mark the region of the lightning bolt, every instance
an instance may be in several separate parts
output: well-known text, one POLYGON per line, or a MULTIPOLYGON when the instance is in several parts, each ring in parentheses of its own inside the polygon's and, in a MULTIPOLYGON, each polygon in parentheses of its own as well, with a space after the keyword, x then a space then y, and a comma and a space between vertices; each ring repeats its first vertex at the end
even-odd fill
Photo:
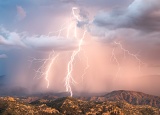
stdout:
MULTIPOLYGON (((122 44, 119 42, 114 41, 114 44, 118 46, 124 53, 124 58, 126 58, 126 54, 130 55, 131 56, 135 59, 136 59, 139 65, 138 67, 140 72, 141 70, 141 65, 145 64, 140 58, 139 59, 137 55, 132 53, 128 50, 124 48, 122 44)), ((117 64, 118 68, 115 79, 118 77, 120 70, 121 69, 120 64, 117 57, 116 58, 115 52, 115 48, 113 48, 112 52, 111 61, 113 59, 117 64)))
POLYGON ((49 86, 49 81, 48 76, 49 78, 49 72, 51 68, 51 67, 53 64, 55 60, 59 55, 58 53, 54 58, 52 58, 50 63, 45 74, 46 76, 45 75, 45 79, 47 82, 47 89, 49 86))
MULTIPOLYGON (((72 18, 69 19, 72 19, 73 17, 74 21, 72 20, 63 24, 59 30, 53 32, 49 32, 48 35, 49 36, 54 33, 58 33, 57 37, 60 38, 61 36, 62 31, 66 29, 67 31, 67 35, 65 36, 69 39, 71 32, 72 34, 77 41, 78 39, 78 49, 77 49, 73 51, 69 61, 67 65, 67 74, 65 78, 65 83, 66 91, 70 93, 70 96, 74 95, 73 94, 71 86, 71 84, 75 84, 76 82, 73 78, 72 74, 73 68, 73 62, 75 61, 75 57, 78 55, 81 50, 81 48, 85 35, 87 31, 85 30, 83 33, 82 37, 80 38, 78 38, 77 31, 77 21, 81 21, 80 17, 76 14, 76 10, 80 10, 76 7, 73 7, 72 10, 72 18), (71 31, 73 29, 75 30, 72 32, 71 31), (68 27, 67 25, 68 23, 68 27)), ((31 63, 35 62, 39 63, 43 63, 42 64, 36 71, 35 69, 36 74, 34 78, 40 78, 45 77, 45 79, 47 83, 47 89, 49 86, 49 73, 53 64, 54 64, 54 62, 59 55, 58 53, 55 57, 55 52, 51 52, 53 53, 50 53, 49 58, 45 59, 41 59, 31 58, 31 63), (40 77, 37 77, 38 76, 40 77)), ((85 72, 88 67, 88 64, 84 71, 85 72)), ((88 63, 88 61, 86 62, 88 63)))
POLYGON ((72 74, 73 68, 73 62, 75 59, 75 58, 77 55, 81 50, 81 46, 83 42, 83 40, 87 31, 84 31, 83 35, 79 42, 79 43, 78 47, 79 45, 78 50, 74 51, 73 51, 70 61, 68 63, 68 69, 66 70, 68 70, 65 82, 66 90, 68 93, 69 91, 71 98, 73 94, 71 86, 71 83, 76 83, 73 78, 72 74))
POLYGON ((34 79, 36 78, 41 79, 39 78, 45 77, 45 79, 47 83, 47 88, 49 88, 50 83, 49 82, 49 78, 48 80, 49 76, 49 71, 50 71, 53 64, 56 59, 59 55, 60 54, 56 54, 56 56, 54 50, 53 53, 52 51, 47 59, 38 59, 33 57, 29 57, 32 59, 28 60, 32 63, 31 64, 34 62, 35 63, 40 63, 41 61, 42 65, 36 70, 35 71, 36 73, 34 79), (49 66, 48 64, 49 61, 49 66))
MULTIPOLYGON (((75 58, 80 51, 81 51, 81 47, 86 33, 87 32, 86 29, 83 33, 83 35, 80 39, 79 43, 78 44, 78 49, 74 51, 73 52, 71 56, 70 61, 68 63, 67 74, 65 79, 65 83, 66 91, 69 92, 71 97, 73 96, 72 87, 71 89, 71 84, 72 84, 76 83, 74 79, 73 78, 72 74, 73 68, 73 63, 75 59, 75 58)), ((78 15, 76 15, 75 10, 79 10, 78 9, 77 7, 73 7, 72 10, 73 17, 77 20, 75 21, 81 21, 78 15)), ((74 36, 77 40, 78 39, 77 34, 77 27, 75 24, 74 31, 74 36)), ((68 29, 67 38, 69 35, 69 34, 72 24, 71 24, 68 29)))
POLYGON ((75 10, 80 10, 76 7, 73 7, 72 9, 72 13, 74 17, 77 21, 81 21, 80 17, 77 15, 76 16, 75 10))
MULTIPOLYGON (((67 31, 66 35, 67 39, 71 37, 71 34, 78 42, 78 47, 76 50, 72 51, 72 53, 70 57, 70 59, 67 64, 67 71, 64 81, 65 79, 65 85, 66 92, 69 92, 71 97, 73 96, 72 85, 75 85, 73 84, 77 83, 74 79, 73 75, 72 75, 74 67, 73 66, 74 61, 75 63, 76 57, 82 50, 82 46, 85 38, 86 32, 87 34, 87 29, 84 30, 82 35, 83 36, 79 38, 77 34, 77 21, 82 21, 80 16, 76 14, 76 10, 80 10, 76 7, 73 7, 72 10, 72 20, 62 25, 60 29, 54 32, 50 32, 48 35, 48 36, 53 33, 58 33, 57 37, 60 38, 63 30, 67 30, 67 31)), ((38 78, 45 77, 47 84, 47 88, 48 88, 50 84, 49 79, 49 73, 51 70, 51 68, 59 54, 56 54, 55 56, 55 52, 51 52, 48 59, 40 59, 32 58, 31 62, 37 61, 38 62, 43 62, 42 66, 36 70, 36 74, 35 79, 40 73, 40 77, 38 78)), ((124 58, 126 57, 126 53, 127 54, 133 57, 138 61, 139 65, 139 70, 141 69, 141 65, 144 64, 141 60, 137 55, 132 53, 128 50, 124 48, 122 44, 119 42, 114 41, 113 43, 121 49, 124 53, 124 58)), ((118 67, 117 73, 116 74, 116 78, 117 78, 121 69, 120 63, 117 57, 116 56, 115 48, 113 48, 111 57, 111 61, 115 61, 118 67)), ((86 74, 86 70, 89 68, 88 57, 87 60, 87 64, 85 68, 84 69, 82 76, 81 76, 83 80, 83 76, 86 74)))

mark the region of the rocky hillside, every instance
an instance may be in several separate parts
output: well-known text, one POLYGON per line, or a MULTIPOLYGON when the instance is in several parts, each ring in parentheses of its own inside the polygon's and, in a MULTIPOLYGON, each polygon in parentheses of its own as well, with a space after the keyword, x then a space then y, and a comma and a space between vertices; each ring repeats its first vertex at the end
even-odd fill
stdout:
POLYGON ((0 114, 3 115, 159 115, 160 113, 160 109, 145 105, 137 106, 139 105, 132 105, 127 103, 123 101, 119 101, 111 102, 110 101, 102 102, 84 101, 77 99, 69 97, 60 98, 55 100, 41 101, 36 101, 29 104, 30 103, 26 103, 22 102, 19 98, 8 97, 4 97, 6 98, 0 98, 0 114))
POLYGON ((7 97, 1 97, 0 100, 0 115, 58 115, 59 113, 56 109, 52 108, 49 107, 44 104, 44 105, 33 106, 33 105, 22 102, 19 98, 7 97))
POLYGON ((129 104, 123 101, 119 101, 111 102, 110 101, 104 102, 84 101, 69 97, 64 97, 66 98, 61 98, 54 101, 47 103, 47 106, 57 109, 60 113, 67 115, 158 115, 160 114, 160 110, 157 108, 156 108, 149 106, 143 105, 145 106, 137 106, 129 104))
POLYGON ((158 97, 145 94, 137 92, 123 91, 115 91, 100 97, 81 98, 83 99, 87 99, 90 101, 85 101, 80 99, 69 97, 58 98, 51 95, 46 96, 34 97, 19 98, 9 97, 0 97, 0 115, 160 115, 160 109, 152 106, 158 106, 159 102, 158 97), (152 104, 146 102, 151 102, 151 98, 155 105, 151 106, 152 104))
POLYGON ((151 106, 160 108, 160 97, 156 96, 149 95, 144 93, 132 91, 128 91, 121 90, 117 91, 114 91, 103 96, 93 97, 79 97, 79 99, 91 101, 97 101, 101 102, 110 101, 126 101, 128 103, 135 105, 149 105, 151 106))

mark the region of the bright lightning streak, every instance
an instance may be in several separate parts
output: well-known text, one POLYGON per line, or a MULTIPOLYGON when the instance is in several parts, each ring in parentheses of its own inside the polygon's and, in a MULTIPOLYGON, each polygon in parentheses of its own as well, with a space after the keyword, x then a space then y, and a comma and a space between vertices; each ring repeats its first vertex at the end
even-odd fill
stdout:
POLYGON ((78 47, 79 45, 78 50, 74 51, 73 51, 70 61, 68 63, 68 69, 66 79, 65 81, 66 91, 70 93, 71 98, 73 94, 71 86, 71 83, 75 83, 75 82, 72 76, 73 66, 73 61, 75 60, 75 56, 81 51, 81 46, 83 42, 85 35, 87 31, 84 31, 84 33, 82 37, 79 42, 79 43, 78 47))
POLYGON ((78 15, 75 14, 75 10, 79 10, 78 9, 77 7, 73 7, 72 9, 72 13, 74 17, 77 21, 81 21, 81 20, 78 15))
MULTIPOLYGON (((73 64, 77 55, 81 52, 82 48, 82 44, 84 40, 87 31, 85 29, 81 38, 78 38, 77 27, 77 20, 78 22, 82 21, 80 16, 76 14, 77 13, 75 12, 80 10, 76 7, 73 7, 72 10, 72 16, 74 20, 67 22, 67 24, 63 24, 59 30, 54 32, 50 32, 48 35, 48 36, 53 33, 58 33, 57 37, 60 38, 63 30, 67 30, 66 36, 67 38, 72 37, 69 35, 72 35, 76 40, 80 40, 78 42, 78 48, 72 52, 70 59, 67 64, 67 74, 65 78, 65 84, 66 92, 69 92, 71 97, 73 96, 73 93, 71 85, 75 83, 77 83, 76 82, 73 77, 72 73, 74 68, 73 69, 73 64), (74 29, 73 30, 73 31, 70 30, 74 29)), ((54 52, 50 53, 50 54, 48 59, 40 59, 32 58, 31 62, 35 61, 43 63, 41 67, 36 70, 36 74, 35 79, 40 73, 40 77, 38 78, 45 77, 47 84, 47 88, 48 88, 50 84, 49 79, 49 73, 51 69, 51 68, 59 54, 55 55, 55 53, 54 52), (48 62, 49 60, 49 64, 48 62)), ((125 49, 121 43, 114 41, 114 44, 120 48, 124 53, 124 59, 126 54, 127 54, 133 57, 138 61, 139 65, 139 71, 141 67, 141 64, 145 64, 137 57, 137 55, 130 52, 129 50, 125 49)), ((115 47, 112 51, 111 60, 115 61, 116 65, 117 63, 118 69, 116 75, 116 79, 119 75, 119 73, 121 69, 120 63, 117 57, 116 56, 115 47)), ((81 77, 82 77, 83 80, 83 76, 86 74, 86 70, 89 68, 88 59, 87 57, 87 64, 81 77)))
POLYGON ((34 78, 37 78, 37 77, 38 75, 41 77, 38 77, 39 78, 45 77, 45 79, 47 83, 47 89, 49 86, 49 78, 48 80, 49 76, 49 72, 55 60, 59 55, 58 53, 56 56, 54 56, 55 52, 51 52, 48 59, 42 59, 30 58, 33 60, 30 60, 31 63, 36 62, 36 63, 43 62, 43 64, 36 70, 36 74, 34 78), (51 61, 47 67, 47 62, 50 61, 51 59, 51 61), (44 71, 46 72, 43 72, 44 71))
MULTIPOLYGON (((65 81, 66 91, 69 92, 71 97, 73 96, 72 88, 71 87, 71 83, 74 84, 72 83, 76 83, 74 79, 73 78, 72 74, 73 68, 73 63, 75 59, 75 58, 80 51, 81 51, 81 47, 86 33, 88 31, 85 30, 82 37, 79 42, 78 45, 78 49, 74 51, 73 52, 71 56, 70 61, 68 63, 67 73, 65 81)), ((82 21, 80 20, 78 15, 76 15, 75 10, 78 10, 78 8, 74 7, 73 6, 72 11, 73 16, 76 20, 77 21, 82 21)), ((77 40, 77 28, 75 24, 74 31, 74 36, 77 40)), ((69 33, 72 25, 71 23, 68 29, 67 38, 69 35, 69 33)))
POLYGON ((49 81, 48 76, 49 78, 49 72, 51 68, 51 67, 53 64, 55 60, 59 55, 58 53, 54 58, 53 57, 47 69, 45 79, 47 82, 47 89, 49 86, 49 81))
MULTIPOLYGON (((37 59, 33 57, 31 57, 31 60, 28 60, 31 62, 31 66, 33 63, 42 63, 42 65, 36 70, 34 70, 36 73, 34 77, 34 79, 37 78, 39 79, 43 77, 44 75, 45 77, 45 72, 43 72, 47 67, 46 66, 47 62, 51 59, 50 58, 46 59, 37 59), (38 78, 38 76, 39 76, 39 77, 38 78)), ((49 55, 49 57, 50 57, 50 56, 49 55)))
MULTIPOLYGON (((65 79, 65 83, 66 91, 70 93, 70 96, 74 95, 73 94, 71 86, 71 84, 76 83, 76 82, 73 78, 72 74, 73 70, 73 63, 75 59, 75 58, 81 50, 81 48, 85 35, 87 31, 86 30, 83 32, 83 36, 79 39, 78 39, 77 30, 77 21, 81 21, 80 16, 79 17, 76 13, 76 11, 80 10, 76 7, 73 7, 72 10, 72 17, 73 15, 74 23, 73 20, 68 22, 70 23, 69 24, 67 27, 66 24, 63 24, 60 29, 54 32, 51 32, 47 35, 49 36, 50 34, 58 32, 58 36, 57 36, 59 39, 63 30, 67 29, 67 33, 66 37, 69 38, 71 33, 77 41, 78 40, 79 40, 78 45, 78 49, 73 51, 69 61, 67 65, 67 74, 65 79), (72 33, 71 31, 73 28, 74 30, 72 33)), ((43 63, 37 71, 36 69, 36 76, 33 78, 36 78, 40 73, 40 77, 38 78, 44 77, 47 82, 47 88, 48 88, 50 84, 49 81, 49 73, 53 64, 54 64, 55 59, 57 58, 59 54, 57 54, 57 55, 53 57, 54 53, 52 53, 50 54, 48 59, 40 59, 32 58, 32 61, 31 62, 35 61, 38 62, 43 62, 43 63), (48 61, 50 61, 49 63, 48 65, 48 61), (49 66, 46 66, 47 65, 49 66)), ((88 59, 87 61, 87 66, 84 71, 84 73, 89 66, 88 65, 88 59)))

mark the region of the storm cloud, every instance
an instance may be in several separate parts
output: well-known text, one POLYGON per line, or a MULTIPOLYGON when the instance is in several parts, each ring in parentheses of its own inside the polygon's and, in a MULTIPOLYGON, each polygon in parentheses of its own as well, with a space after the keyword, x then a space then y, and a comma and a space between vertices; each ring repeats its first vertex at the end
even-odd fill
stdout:
POLYGON ((107 29, 113 30, 114 29, 125 28, 136 29, 140 31, 148 31, 152 32, 159 31, 160 29, 160 22, 159 24, 160 18, 160 14, 159 16, 160 10, 160 4, 158 0, 135 0, 125 9, 116 9, 110 12, 101 12, 97 15, 96 15, 94 20, 93 23, 98 26, 103 27, 107 29))
POLYGON ((149 65, 155 63, 155 60, 157 60, 159 64, 159 61, 160 55, 156 53, 160 51, 160 48, 157 46, 160 42, 159 38, 160 36, 159 32, 160 30, 160 22, 159 24, 160 18, 160 14, 159 16, 160 10, 160 4, 158 0, 134 0, 132 3, 127 6, 123 8, 115 8, 111 10, 107 11, 101 11, 95 15, 93 21, 90 25, 89 30, 93 36, 98 36, 97 39, 99 41, 111 43, 114 41, 121 41, 123 45, 124 43, 126 47, 127 48, 131 50, 129 51, 136 52, 141 52, 140 55, 142 58, 146 59, 146 61, 149 65))
POLYGON ((33 92, 47 92, 45 91, 61 92, 65 91, 64 83, 67 72, 68 63, 71 58, 72 53, 79 47, 78 42, 83 35, 83 31, 87 30, 84 40, 84 44, 82 44, 81 51, 75 58, 73 62, 73 69, 72 74, 77 84, 72 85, 73 91, 78 92, 89 92, 93 93, 102 92, 107 92, 120 89, 135 90, 153 94, 159 95, 158 83, 159 79, 160 60, 160 33, 159 35, 160 27, 160 2, 156 0, 80 0, 22 0, 24 1, 16 0, 12 1, 8 0, 4 1, 0 0, 0 61, 0 77, 1 80, 0 85, 8 88, 21 87, 33 92), (46 65, 40 73, 44 72, 48 66, 51 57, 56 55, 59 54, 49 73, 50 86, 48 90, 46 87, 46 81, 43 75, 41 79, 39 75, 36 79, 35 75, 39 67, 43 66, 44 59, 49 60, 45 63, 46 65), (121 43, 123 47, 136 56, 146 64, 141 64, 141 72, 138 68, 139 64, 135 58, 122 51, 120 47, 114 44, 115 41, 121 43), (72 10, 73 7, 78 9, 75 12, 81 20, 76 21, 73 17, 72 10), (113 49, 120 67, 119 75, 116 76, 118 68, 119 68, 115 60, 111 59, 113 56, 113 49), (75 39, 75 28, 72 24, 76 25, 78 39, 75 39), (55 55, 50 54, 55 50, 55 55), (69 27, 73 27, 73 29, 68 29, 69 27), (67 32, 70 32, 68 36, 67 32))

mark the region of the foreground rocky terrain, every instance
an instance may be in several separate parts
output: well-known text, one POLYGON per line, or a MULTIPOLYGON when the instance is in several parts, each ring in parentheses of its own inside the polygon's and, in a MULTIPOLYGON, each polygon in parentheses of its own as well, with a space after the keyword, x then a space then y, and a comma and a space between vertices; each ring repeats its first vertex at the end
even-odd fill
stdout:
POLYGON ((158 102, 159 97, 153 97, 149 95, 146 97, 147 94, 142 94, 138 92, 134 92, 133 96, 133 92, 125 91, 115 91, 117 92, 112 92, 101 97, 90 97, 86 98, 82 97, 77 98, 67 97, 63 97, 59 98, 56 96, 46 96, 38 98, 39 97, 21 97, 17 98, 13 97, 1 97, 0 100, 0 114, 3 115, 160 115, 160 110, 158 106, 159 104, 159 100, 158 102), (149 104, 152 102, 156 104, 149 104), (85 101, 84 99, 89 99, 85 101), (150 103, 146 103, 146 102, 150 102, 150 103), (83 99, 78 99, 81 98, 83 99), (158 107, 153 107, 156 106, 158 107))

